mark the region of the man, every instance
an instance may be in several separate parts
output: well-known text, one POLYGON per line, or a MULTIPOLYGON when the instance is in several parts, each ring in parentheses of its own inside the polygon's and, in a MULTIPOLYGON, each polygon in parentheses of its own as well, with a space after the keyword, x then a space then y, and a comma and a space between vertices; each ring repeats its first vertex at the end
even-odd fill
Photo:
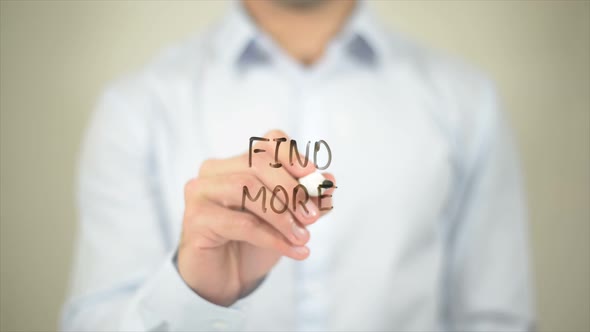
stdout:
MULTIPOLYGON (((370 16, 363 4, 352 1, 245 0, 235 6, 227 18, 204 35, 167 51, 145 70, 112 86, 105 94, 95 114, 84 145, 79 185, 80 227, 71 294, 63 315, 64 330, 300 330, 491 331, 532 329, 534 320, 530 299, 524 204, 516 157, 491 84, 473 70, 387 32, 370 16), (305 200, 302 189, 291 199, 297 180, 317 170, 312 157, 305 168, 289 159, 291 138, 296 140, 303 160, 306 142, 323 140, 330 148, 333 160, 323 177, 337 184, 326 193, 327 197, 305 200), (288 207, 284 214, 263 208, 279 184, 290 197, 272 195, 288 207), (266 197, 258 189, 267 188, 266 197)), ((325 163, 325 146, 320 146, 319 156, 325 163)))

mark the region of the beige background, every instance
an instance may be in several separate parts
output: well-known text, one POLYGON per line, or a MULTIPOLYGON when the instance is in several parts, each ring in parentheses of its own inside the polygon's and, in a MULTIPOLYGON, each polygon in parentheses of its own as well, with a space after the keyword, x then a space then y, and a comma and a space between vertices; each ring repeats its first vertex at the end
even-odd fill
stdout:
MULTIPOLYGON (((73 194, 75 159, 84 127, 97 96, 105 84, 126 72, 138 69, 162 47, 193 34, 221 15, 229 3, 221 1, 104 1, 59 2, 41 1, 1 1, 1 272, 1 330, 54 330, 66 287, 76 223, 73 194)), ((531 212, 531 242, 533 250, 540 329, 546 331, 590 331, 590 1, 456 1, 422 1, 416 2, 382 1, 371 4, 392 27, 446 52, 462 58, 484 69, 498 82, 522 152, 531 212)))

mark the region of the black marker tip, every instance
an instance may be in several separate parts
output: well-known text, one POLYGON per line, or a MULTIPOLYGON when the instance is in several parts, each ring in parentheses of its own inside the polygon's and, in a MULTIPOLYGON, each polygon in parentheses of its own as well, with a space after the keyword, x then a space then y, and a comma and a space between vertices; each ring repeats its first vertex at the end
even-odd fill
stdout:
POLYGON ((333 187, 334 185, 335 184, 331 181, 329 180, 325 180, 318 186, 321 188, 327 189, 333 187))

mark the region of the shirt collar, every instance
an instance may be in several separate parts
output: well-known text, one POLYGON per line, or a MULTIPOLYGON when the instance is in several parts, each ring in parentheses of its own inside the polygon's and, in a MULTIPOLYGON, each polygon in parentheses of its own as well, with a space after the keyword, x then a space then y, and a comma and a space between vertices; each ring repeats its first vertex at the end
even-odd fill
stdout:
MULTIPOLYGON (((233 1, 229 14, 225 19, 215 41, 216 53, 220 60, 230 65, 241 67, 256 64, 265 63, 272 60, 271 52, 263 45, 266 35, 256 25, 248 14, 240 1, 233 1)), ((358 1, 355 9, 348 21, 338 35, 333 39, 332 43, 337 43, 343 52, 351 58, 367 65, 375 65, 383 54, 383 37, 381 30, 371 12, 364 1, 358 1)))

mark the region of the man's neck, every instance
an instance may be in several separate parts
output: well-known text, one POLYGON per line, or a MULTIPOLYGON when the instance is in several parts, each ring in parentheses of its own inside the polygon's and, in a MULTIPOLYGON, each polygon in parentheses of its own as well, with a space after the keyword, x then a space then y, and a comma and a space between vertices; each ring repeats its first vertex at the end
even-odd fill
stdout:
POLYGON ((345 23, 355 6, 355 0, 326 0, 314 5, 299 8, 278 3, 279 0, 244 0, 244 6, 250 15, 261 29, 268 33, 278 45, 282 47, 293 58, 306 65, 311 65, 321 58, 329 42, 339 31, 345 23))

